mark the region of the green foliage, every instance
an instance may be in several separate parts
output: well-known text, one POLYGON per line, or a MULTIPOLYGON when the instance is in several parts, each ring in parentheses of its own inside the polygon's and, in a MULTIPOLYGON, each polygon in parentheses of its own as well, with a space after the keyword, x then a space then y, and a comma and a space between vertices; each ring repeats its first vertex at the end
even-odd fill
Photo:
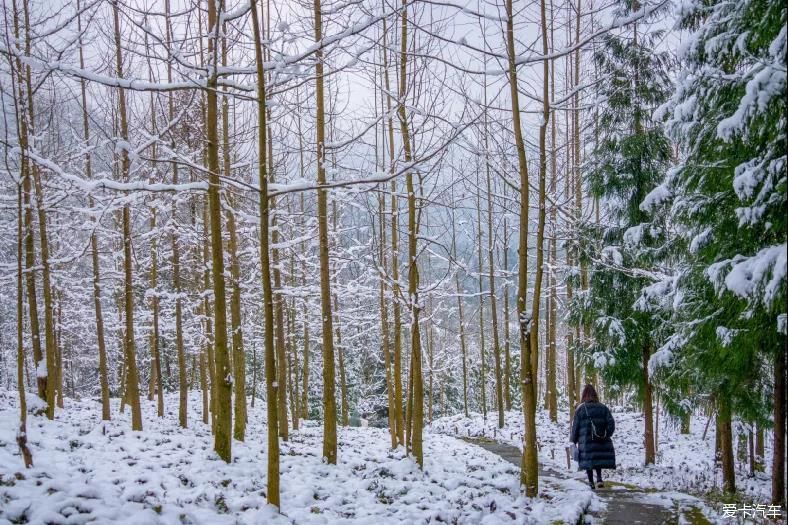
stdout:
POLYGON ((583 225, 583 255, 591 266, 588 296, 579 296, 573 305, 574 315, 593 330, 592 344, 584 350, 584 361, 592 360, 609 386, 616 390, 622 387, 634 387, 639 395, 643 389, 642 358, 644 348, 655 348, 654 334, 661 321, 659 315, 642 297, 642 290, 663 277, 659 265, 670 252, 664 215, 646 213, 641 207, 643 200, 664 177, 671 158, 671 145, 660 123, 651 119, 655 109, 667 99, 670 89, 667 57, 651 47, 660 34, 638 34, 634 39, 634 34, 605 37, 603 48, 594 56, 602 73, 598 103, 601 109, 596 128, 597 139, 591 156, 587 178, 592 195, 599 199, 606 213, 604 223, 583 225))
POLYGON ((668 127, 681 148, 681 161, 669 174, 664 185, 684 248, 670 295, 674 305, 675 332, 658 353, 656 364, 667 365, 661 372, 670 384, 692 383, 706 393, 729 398, 734 412, 749 420, 766 420, 770 403, 770 367, 784 331, 786 308, 785 260, 786 242, 786 70, 786 8, 783 0, 749 0, 735 3, 702 1, 683 7, 683 28, 695 30, 684 47, 684 67, 678 77, 676 92, 665 109, 671 111, 668 127))

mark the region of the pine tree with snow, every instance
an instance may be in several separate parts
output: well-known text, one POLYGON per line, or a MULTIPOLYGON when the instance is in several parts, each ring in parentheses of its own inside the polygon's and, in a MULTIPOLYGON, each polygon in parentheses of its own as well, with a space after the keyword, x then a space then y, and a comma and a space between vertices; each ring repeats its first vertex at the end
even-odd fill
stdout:
POLYGON ((576 311, 584 323, 592 328, 593 339, 586 351, 585 359, 590 359, 614 392, 624 388, 634 388, 643 406, 645 464, 655 463, 655 452, 651 381, 649 376, 648 361, 656 345, 655 334, 661 323, 650 303, 641 296, 641 291, 663 278, 658 266, 667 249, 663 215, 646 213, 639 205, 647 195, 662 179, 670 163, 671 147, 662 125, 651 118, 654 110, 665 102, 670 92, 667 55, 654 51, 654 43, 662 36, 661 32, 644 31, 642 25, 636 24, 624 34, 607 36, 594 58, 603 74, 599 89, 601 108, 595 144, 587 175, 591 193, 599 199, 606 213, 602 222, 585 225, 587 243, 583 251, 591 267, 589 289, 585 297, 578 295, 576 311))
MULTIPOLYGON (((774 475, 784 479, 784 406, 784 379, 781 393, 779 377, 784 374, 786 321, 786 104, 786 6, 780 0, 747 0, 737 3, 697 1, 684 4, 679 15, 682 28, 693 32, 681 51, 684 68, 678 77, 676 92, 666 106, 669 129, 680 145, 680 162, 651 197, 653 204, 669 198, 687 250, 673 292, 679 330, 654 357, 654 364, 671 363, 671 375, 689 375, 716 400, 722 432, 724 490, 736 491, 730 430, 733 414, 747 421, 766 421, 770 407, 775 406, 776 447, 774 475)), ((772 488, 774 501, 784 501, 784 480, 772 488)))

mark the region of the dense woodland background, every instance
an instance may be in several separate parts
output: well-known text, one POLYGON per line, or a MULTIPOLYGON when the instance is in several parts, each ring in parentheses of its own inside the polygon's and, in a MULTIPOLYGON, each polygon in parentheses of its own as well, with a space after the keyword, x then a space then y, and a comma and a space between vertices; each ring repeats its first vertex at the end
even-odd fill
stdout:
POLYGON ((4 0, 0 71, 2 164, 0 178, 0 385, 22 396, 20 447, 26 451, 24 402, 40 396, 49 419, 68 407, 70 398, 94 397, 104 419, 111 419, 109 397, 120 397, 135 430, 145 430, 139 399, 157 400, 159 415, 178 412, 181 425, 211 424, 217 454, 230 462, 233 440, 257 439, 245 432, 247 404, 265 401, 268 412, 268 501, 279 505, 278 443, 307 418, 324 425, 322 454, 330 464, 341 460, 336 426, 382 414, 394 447, 402 444, 422 464, 422 429, 435 417, 478 410, 503 425, 504 411, 523 409, 525 426, 522 484, 530 497, 538 493, 535 412, 573 411, 584 383, 599 385, 604 401, 644 411, 643 462, 654 463, 654 414, 659 408, 685 430, 694 412, 714 420, 726 491, 735 493, 734 453, 749 457, 753 471, 771 465, 773 503, 785 505, 786 213, 786 8, 782 1, 516 1, 238 1, 4 0), (202 392, 202 423, 187 419, 187 390, 202 392), (164 392, 180 391, 180 406, 164 406, 164 392))

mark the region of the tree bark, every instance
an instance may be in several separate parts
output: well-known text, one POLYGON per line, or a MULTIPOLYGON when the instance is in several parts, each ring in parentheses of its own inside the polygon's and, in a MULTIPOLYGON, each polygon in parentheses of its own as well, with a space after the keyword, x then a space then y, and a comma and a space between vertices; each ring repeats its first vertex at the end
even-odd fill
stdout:
MULTIPOLYGON (((134 310, 132 260, 131 217, 130 205, 126 203, 122 210, 122 235, 123 241, 124 263, 125 347, 126 386, 125 394, 129 401, 132 414, 132 430, 142 431, 142 421, 139 394, 139 386, 134 335, 134 310)), ((125 89, 119 88, 119 103, 120 137, 125 143, 121 151, 121 177, 124 182, 129 181, 130 161, 128 149, 128 127, 125 96, 125 89)), ((116 72, 119 78, 123 78, 121 37, 118 3, 113 2, 114 34, 116 53, 116 72)))
POLYGON ((33 466, 32 454, 27 444, 27 434, 26 430, 27 416, 27 409, 24 379, 24 366, 25 362, 23 336, 24 328, 23 269, 23 211, 23 196, 22 185, 20 184, 17 191, 17 200, 18 204, 17 217, 17 319, 17 386, 19 398, 19 406, 20 414, 19 429, 16 439, 26 469, 33 466))
MULTIPOLYGON (((418 290, 419 284, 419 274, 417 258, 417 244, 418 234, 416 193, 412 170, 406 172, 406 187, 408 198, 408 294, 411 313, 411 367, 413 398, 411 434, 411 450, 419 466, 423 468, 422 430, 424 417, 423 408, 424 401, 419 316, 421 308, 418 290)), ((408 0, 402 0, 401 25, 399 91, 398 109, 405 163, 412 163, 411 139, 405 101, 407 93, 408 23, 408 0)))
MULTIPOLYGON (((45 403, 47 398, 47 377, 44 373, 43 362, 44 358, 41 346, 35 271, 35 243, 32 210, 32 170, 27 152, 29 144, 29 138, 28 119, 26 85, 25 81, 27 69, 23 66, 21 59, 17 57, 16 62, 16 79, 18 87, 18 93, 15 106, 17 106, 18 138, 20 149, 20 178, 22 183, 24 218, 25 282, 28 301, 28 312, 38 395, 45 403)), ((19 16, 15 3, 13 7, 14 32, 16 40, 21 41, 19 16)))
MULTIPOLYGON (((323 352, 323 412, 324 422, 323 445, 323 456, 328 464, 337 464, 337 437, 335 375, 335 365, 330 265, 329 255, 327 190, 320 188, 317 193, 317 205, 319 245, 320 282, 323 352)), ((318 185, 326 185, 325 127, 326 123, 324 95, 323 50, 321 46, 315 51, 316 101, 316 137, 317 181, 318 185)), ((322 13, 321 0, 314 0, 314 30, 315 42, 322 41, 322 13)))
POLYGON ((489 156, 489 141, 487 129, 487 88, 485 75, 484 90, 484 137, 487 204, 487 222, 488 236, 487 243, 489 274, 489 286, 490 308, 492 327, 492 338, 495 373, 496 402, 498 411, 498 428, 504 428, 504 387, 501 357, 501 348, 498 330, 497 301, 495 291, 494 236, 493 223, 493 198, 492 179, 489 156))
POLYGON ((649 375, 648 365, 651 353, 649 345, 644 345, 642 352, 642 360, 643 396, 644 428, 644 445, 645 465, 654 464, 655 460, 654 427, 653 422, 652 387, 649 375))
POLYGON ((720 441, 720 450, 722 465, 723 482, 722 487, 724 492, 732 494, 736 492, 735 473, 735 466, 733 446, 733 440, 731 424, 731 411, 730 406, 724 398, 724 395, 720 395, 718 401, 719 405, 718 418, 720 441))
MULTIPOLYGON (((457 297, 458 313, 458 322, 459 338, 461 353, 462 364, 463 406, 465 418, 469 418, 468 397, 468 380, 467 357, 467 352, 464 323, 462 290, 460 286, 459 272, 455 270, 454 278, 457 297)), ((452 257, 457 260, 456 234, 455 219, 453 211, 451 224, 452 232, 452 257)), ((452 201, 454 200, 452 193, 452 201)))
POLYGON ((270 262, 269 221, 268 180, 266 150, 267 121, 266 116, 266 93, 261 31, 257 6, 257 0, 250 0, 255 48, 257 91, 258 133, 258 179, 260 190, 259 202, 260 224, 260 254, 264 309, 264 337, 267 405, 268 426, 267 433, 268 442, 267 483, 266 494, 269 504, 280 507, 280 490, 278 416, 276 373, 276 361, 274 339, 274 312, 270 262))
POLYGON ((226 292, 224 269, 224 253, 222 235, 222 218, 220 198, 219 151, 217 93, 217 50, 218 20, 220 15, 217 11, 215 0, 208 0, 208 30, 215 35, 208 40, 208 55, 213 64, 213 73, 207 79, 206 101, 207 108, 206 113, 207 165, 209 173, 209 185, 208 194, 210 223, 211 265, 214 300, 214 372, 212 379, 215 402, 213 406, 215 413, 214 449, 221 459, 229 463, 232 458, 232 371, 230 367, 227 337, 226 292))
POLYGON ((524 439, 520 481, 528 497, 536 497, 538 490, 538 465, 535 420, 535 394, 534 375, 532 371, 529 344, 530 336, 529 332, 531 323, 527 309, 528 276, 527 272, 528 254, 528 233, 529 197, 528 174, 524 143, 520 120, 519 96, 515 58, 514 33, 514 20, 512 0, 506 0, 506 31, 510 96, 512 108, 512 117, 518 161, 520 199, 519 237, 518 256, 519 262, 517 306, 518 320, 520 329, 521 367, 520 374, 522 401, 524 416, 524 439))
MULTIPOLYGON (((176 228, 171 234, 173 286, 176 295, 175 306, 175 340, 178 366, 179 388, 179 423, 182 428, 187 428, 188 422, 187 410, 188 406, 188 390, 186 360, 183 338, 183 312, 181 292, 180 253, 178 241, 178 233, 176 228)), ((170 16, 170 0, 165 0, 166 44, 169 49, 172 39, 172 26, 170 16)), ((168 94, 168 117, 170 121, 174 120, 175 114, 172 94, 168 94)), ((178 163, 172 163, 172 185, 178 184, 178 163)), ((172 62, 168 60, 167 69, 167 76, 168 82, 172 82, 172 62)), ((177 229, 177 205, 173 201, 172 208, 172 217, 177 229)), ((174 151, 176 143, 174 134, 170 133, 170 146, 174 151)))
POLYGON ((772 485, 771 496, 772 504, 784 507, 788 499, 786 495, 786 366, 786 347, 788 342, 785 335, 783 335, 781 345, 777 350, 775 358, 774 375, 774 438, 772 464, 772 485))
MULTIPOLYGON (((546 390, 547 408, 551 422, 557 422, 557 346, 556 342, 557 320, 557 280, 555 276, 555 268, 557 264, 557 212, 556 205, 552 203, 550 211, 551 237, 549 241, 548 286, 549 290, 548 317, 548 340, 546 390)), ((557 131, 555 114, 550 120, 551 130, 551 165, 550 194, 557 201, 557 185, 558 181, 556 137, 557 131)), ((552 0, 550 4, 550 40, 549 47, 552 52, 555 48, 554 26, 555 22, 555 13, 552 0)), ((551 61, 550 76, 550 87, 551 97, 555 98, 555 58, 551 61)))
MULTIPOLYGON (((393 293, 392 309, 393 313, 393 368, 394 396, 393 415, 398 443, 403 446, 405 442, 404 431, 405 427, 403 395, 402 388, 402 335, 400 299, 402 294, 399 282, 398 207, 396 192, 397 188, 396 181, 391 180, 391 246, 393 293)), ((395 158, 394 131, 392 112, 392 100, 388 66, 387 21, 383 18, 383 64, 384 80, 388 118, 388 137, 390 173, 394 174, 395 158)))
POLYGON ((509 295, 508 286, 508 274, 509 270, 508 255, 509 251, 508 238, 509 233, 506 215, 504 215, 503 224, 503 255, 502 257, 504 269, 506 276, 503 287, 504 305, 504 312, 505 366, 504 383, 505 405, 507 411, 512 409, 511 382, 512 376, 511 353, 510 318, 509 295))
MULTIPOLYGON (((279 431, 279 437, 286 442, 289 438, 289 422, 287 412, 287 358, 285 348, 284 301, 280 292, 282 287, 282 280, 280 266, 279 252, 278 248, 272 248, 272 255, 274 288, 277 292, 274 295, 275 342, 277 368, 277 379, 278 391, 277 398, 279 431)), ((272 242, 275 247, 279 241, 279 237, 276 218, 272 219, 272 242)), ((269 208, 276 209, 275 199, 269 197, 269 208)), ((271 159, 270 136, 269 134, 269 170, 273 165, 271 159)), ((269 176, 273 181, 273 175, 271 171, 269 176)))
MULTIPOLYGON (((104 323, 102 310, 100 280, 100 268, 98 250, 98 239, 94 229, 90 239, 93 285, 93 294, 96 323, 96 331, 99 356, 99 373, 102 408, 102 420, 107 421, 111 419, 109 396, 109 388, 107 364, 107 358, 104 323)), ((82 110, 83 138, 86 146, 86 152, 84 158, 84 171, 87 179, 92 179, 92 169, 91 154, 87 149, 90 139, 90 131, 86 90, 86 82, 81 78, 80 87, 82 110)), ((81 17, 78 13, 77 18, 79 37, 79 56, 80 68, 84 69, 84 62, 81 21, 81 17)), ((94 205, 94 199, 89 195, 88 205, 91 209, 94 205)), ((80 11, 80 0, 77 0, 77 11, 80 11)), ((94 228, 99 228, 98 220, 96 220, 94 228)))
MULTIPOLYGON (((483 280, 482 276, 484 271, 483 267, 481 221, 481 204, 478 192, 476 196, 477 220, 477 236, 478 258, 479 290, 479 340, 480 362, 480 383, 481 405, 483 418, 486 422, 487 414, 487 399, 486 380, 487 370, 486 368, 485 349, 484 299, 483 280)), ((477 173, 477 187, 480 187, 477 173)))

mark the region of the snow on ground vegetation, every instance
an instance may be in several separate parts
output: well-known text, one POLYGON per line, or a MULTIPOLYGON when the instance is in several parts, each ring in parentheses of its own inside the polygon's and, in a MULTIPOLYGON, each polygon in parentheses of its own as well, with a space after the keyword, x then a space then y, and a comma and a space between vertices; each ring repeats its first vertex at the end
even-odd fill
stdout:
POLYGON ((517 468, 491 453, 447 435, 425 434, 425 466, 423 471, 400 449, 392 450, 386 429, 362 428, 340 428, 338 465, 332 466, 322 462, 322 431, 318 423, 310 422, 281 444, 281 515, 266 502, 266 456, 265 405, 259 401, 250 410, 245 443, 233 442, 233 463, 225 464, 212 450, 212 438, 208 427, 201 422, 199 392, 190 396, 189 429, 180 429, 177 420, 177 395, 167 397, 165 418, 155 416, 155 403, 143 402, 144 431, 130 431, 129 410, 119 415, 118 399, 112 399, 112 422, 100 422, 100 404, 96 399, 66 400, 66 409, 57 411, 55 422, 32 414, 28 420, 28 434, 35 467, 25 471, 15 441, 18 424, 17 393, 0 390, 0 523, 112 524, 400 524, 443 523, 474 524, 575 522, 592 498, 573 480, 551 484, 539 498, 527 499, 521 495, 517 468))

